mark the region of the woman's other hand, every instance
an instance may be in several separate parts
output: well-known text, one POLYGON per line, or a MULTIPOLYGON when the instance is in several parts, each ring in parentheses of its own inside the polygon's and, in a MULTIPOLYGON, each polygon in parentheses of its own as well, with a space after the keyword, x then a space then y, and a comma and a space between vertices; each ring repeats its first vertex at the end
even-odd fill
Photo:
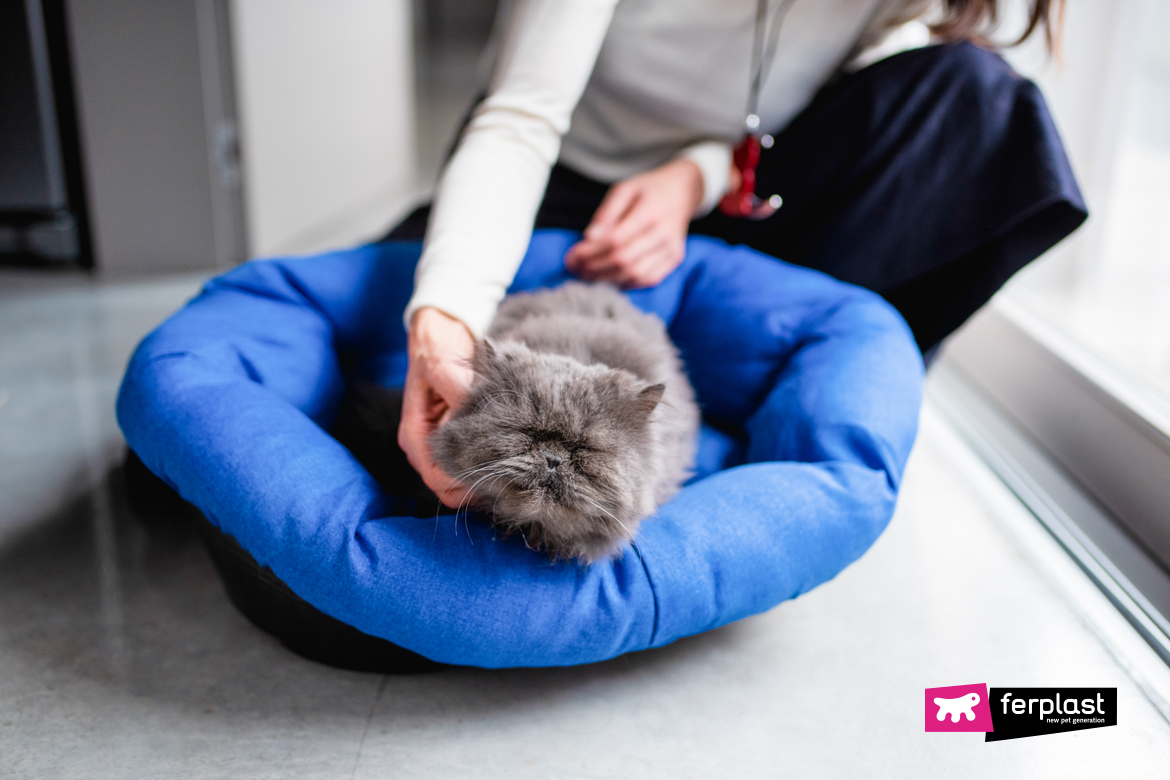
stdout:
POLYGON ((703 178, 699 167, 690 159, 678 158, 658 168, 622 181, 612 186, 585 231, 582 240, 569 249, 564 260, 570 273, 589 281, 609 281, 626 288, 655 286, 674 270, 683 259, 688 225, 703 198, 703 178))
POLYGON ((473 377, 470 361, 475 345, 474 337, 463 323, 434 308, 424 307, 413 315, 408 342, 408 366, 398 440, 411 465, 440 500, 449 507, 458 507, 469 495, 468 488, 451 477, 433 460, 428 438, 433 431, 448 420, 453 412, 462 405, 473 377))

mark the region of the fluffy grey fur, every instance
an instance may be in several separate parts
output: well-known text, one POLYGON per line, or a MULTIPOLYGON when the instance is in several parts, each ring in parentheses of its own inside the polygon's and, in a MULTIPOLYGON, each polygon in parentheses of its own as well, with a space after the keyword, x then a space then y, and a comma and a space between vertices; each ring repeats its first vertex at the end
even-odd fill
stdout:
POLYGON ((639 522, 677 492, 693 465, 699 412, 678 355, 659 319, 641 312, 613 287, 572 282, 555 289, 510 296, 503 302, 486 338, 477 345, 473 360, 475 379, 465 405, 430 437, 435 459, 449 474, 473 487, 501 531, 522 533, 528 544, 553 556, 593 562, 610 556, 635 534, 639 522))

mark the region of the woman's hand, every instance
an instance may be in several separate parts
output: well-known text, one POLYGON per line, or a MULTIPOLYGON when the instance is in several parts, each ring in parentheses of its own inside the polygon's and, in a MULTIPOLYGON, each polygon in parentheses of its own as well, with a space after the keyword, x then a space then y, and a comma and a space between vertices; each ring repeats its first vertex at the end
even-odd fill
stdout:
POLYGON ((467 487, 446 474, 433 460, 428 440, 431 433, 450 418, 451 414, 462 405, 473 377, 470 361, 476 340, 464 324, 432 307, 424 307, 413 314, 408 342, 408 366, 398 440, 411 465, 443 503, 450 507, 458 507, 470 495, 467 487))
POLYGON ((589 281, 609 281, 626 288, 649 287, 659 283, 676 268, 683 258, 688 224, 703 198, 703 179, 699 167, 689 159, 679 158, 651 171, 629 178, 612 186, 596 212, 581 241, 570 248, 565 258, 566 268, 576 276, 589 281))

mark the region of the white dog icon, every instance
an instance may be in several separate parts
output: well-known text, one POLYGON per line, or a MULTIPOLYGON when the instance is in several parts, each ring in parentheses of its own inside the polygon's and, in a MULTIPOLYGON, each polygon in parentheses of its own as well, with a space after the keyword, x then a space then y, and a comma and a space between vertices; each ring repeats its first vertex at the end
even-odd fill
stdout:
POLYGON ((959 697, 950 699, 940 698, 934 698, 934 703, 940 707, 936 719, 942 722, 949 713, 953 723, 958 723, 960 719, 960 714, 965 715, 970 722, 976 720, 972 709, 981 701, 978 693, 970 693, 959 697))

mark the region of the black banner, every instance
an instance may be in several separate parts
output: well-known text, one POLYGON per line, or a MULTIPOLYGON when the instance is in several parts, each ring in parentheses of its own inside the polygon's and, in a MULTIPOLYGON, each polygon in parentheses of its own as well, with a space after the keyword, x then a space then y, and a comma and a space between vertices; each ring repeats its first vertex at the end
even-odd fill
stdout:
POLYGON ((984 736, 987 742, 1111 726, 1117 725, 1117 688, 990 688, 989 701, 994 730, 984 736))

